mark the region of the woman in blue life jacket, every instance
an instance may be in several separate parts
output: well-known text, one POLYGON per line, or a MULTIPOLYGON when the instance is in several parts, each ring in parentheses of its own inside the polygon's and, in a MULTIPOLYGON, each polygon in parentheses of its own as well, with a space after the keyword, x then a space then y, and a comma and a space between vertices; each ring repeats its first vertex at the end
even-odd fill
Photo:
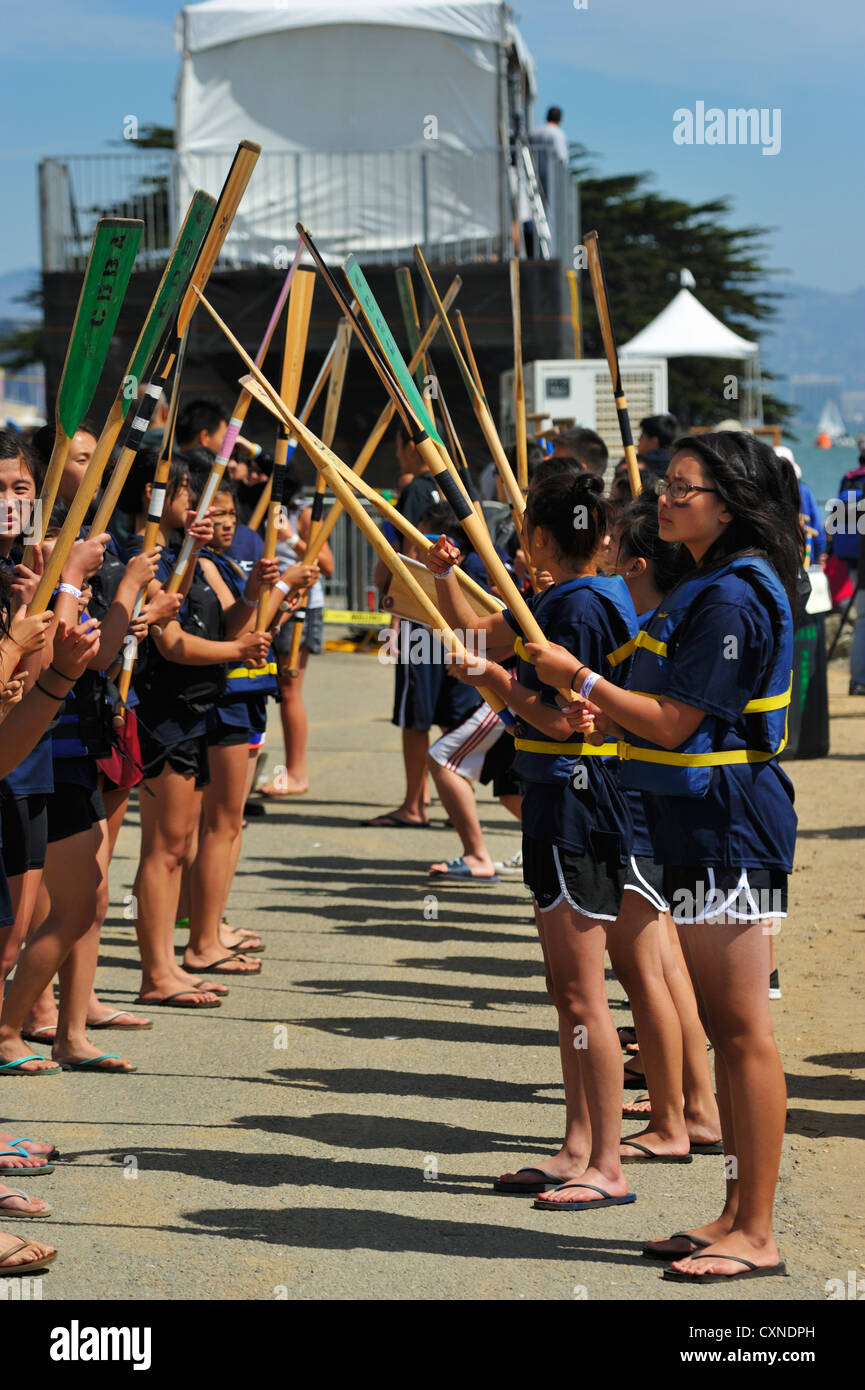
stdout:
POLYGON ((773 1033, 766 987, 774 919, 785 916, 787 875, 792 871, 796 826, 791 783, 775 760, 785 741, 801 533, 786 468, 768 447, 747 434, 720 432, 679 439, 665 479, 657 483, 660 537, 687 547, 695 566, 651 618, 635 642, 628 690, 605 678, 585 651, 529 647, 542 680, 573 684, 588 704, 566 716, 570 726, 583 730, 593 718, 600 735, 621 737, 622 781, 645 791, 655 860, 664 864, 664 883, 715 1056, 727 1180, 727 1198, 720 1218, 646 1247, 647 1256, 671 1260, 664 1278, 704 1283, 784 1273, 772 1229, 772 1208, 785 1121, 785 1082, 773 1033))
MULTIPOLYGON (((208 715, 208 751, 211 781, 204 789, 197 848, 190 874, 190 960, 204 959, 214 940, 224 948, 255 952, 264 948, 256 933, 234 930, 222 920, 241 849, 243 810, 267 721, 267 696, 277 694, 276 663, 270 650, 264 663, 257 668, 233 661, 226 664, 226 686, 208 715)), ((281 577, 279 561, 258 559, 250 577, 227 555, 236 531, 236 492, 232 485, 224 485, 213 499, 213 539, 198 559, 202 575, 218 599, 226 619, 239 603, 245 607, 247 621, 255 621, 258 585, 271 585, 267 629, 276 616, 284 596, 300 585, 317 579, 317 567, 297 566, 281 577)))
MULTIPOLYGON (((237 954, 226 964, 224 949, 216 942, 208 950, 207 959, 182 968, 174 957, 174 933, 183 863, 199 822, 202 789, 209 780, 207 718, 224 686, 224 662, 261 664, 268 647, 267 636, 247 631, 251 609, 239 603, 224 623, 220 602, 204 579, 197 563, 198 552, 212 538, 212 519, 191 520, 189 478, 185 465, 174 463, 167 485, 158 539, 163 546, 185 527, 195 542, 194 561, 188 565, 179 589, 185 601, 177 617, 149 637, 143 667, 136 675, 139 729, 145 791, 139 798, 142 834, 140 859, 133 891, 137 904, 136 927, 142 959, 142 984, 137 1002, 193 1008, 217 1007, 226 988, 219 983, 204 990, 198 977, 218 965, 221 973, 258 973, 259 963, 237 954)), ((121 494, 120 505, 134 517, 129 549, 141 548, 156 459, 152 450, 138 455, 121 494)), ((173 568, 173 557, 163 554, 156 577, 164 585, 173 568)))
MULTIPOLYGON (((480 651, 488 655, 467 667, 453 666, 454 673, 490 688, 516 714, 514 771, 526 789, 522 806, 524 878, 533 895, 536 922, 544 956, 547 990, 556 1009, 566 1104, 565 1139, 558 1153, 543 1163, 504 1174, 495 1185, 497 1191, 517 1195, 539 1194, 538 1206, 553 1209, 546 1188, 555 1187, 558 1204, 574 1210, 632 1202, 620 1160, 622 1062, 620 1048, 606 995, 604 964, 608 930, 620 910, 629 856, 629 820, 627 807, 608 758, 583 755, 585 745, 555 705, 556 690, 540 681, 525 653, 516 621, 509 612, 478 619, 449 571, 460 553, 445 537, 438 538, 426 560, 435 576, 440 611, 453 628, 477 631, 480 651), (515 651, 521 656, 516 680, 493 659, 515 651)), ((573 650, 590 649, 598 666, 637 632, 635 609, 622 578, 597 574, 607 535, 608 511, 599 478, 557 472, 529 488, 526 511, 527 535, 533 568, 550 573, 553 583, 528 602, 546 637, 573 650)))
MULTIPOLYGON (((623 1108, 623 1117, 645 1116, 647 1128, 627 1135, 622 1144, 623 1161, 655 1162, 654 1156, 721 1153, 719 1115, 696 997, 663 891, 663 866, 654 862, 642 791, 625 787, 633 825, 631 868, 619 915, 607 938, 610 961, 629 998, 640 1052, 625 1061, 626 1084, 634 1084, 635 1073, 648 1084, 649 1096, 623 1108)), ((604 572, 621 574, 630 592, 642 627, 691 565, 689 552, 659 539, 657 498, 652 491, 632 501, 615 521, 609 561, 604 561, 604 572)))

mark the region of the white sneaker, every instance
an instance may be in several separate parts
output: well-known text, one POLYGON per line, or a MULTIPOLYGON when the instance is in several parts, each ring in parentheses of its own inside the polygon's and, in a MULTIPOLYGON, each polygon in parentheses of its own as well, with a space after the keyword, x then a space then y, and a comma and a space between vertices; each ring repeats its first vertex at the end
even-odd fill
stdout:
POLYGON ((523 860, 522 851, 520 850, 509 858, 503 861, 494 861, 493 866, 497 874, 501 877, 519 878, 522 879, 523 875, 523 860))

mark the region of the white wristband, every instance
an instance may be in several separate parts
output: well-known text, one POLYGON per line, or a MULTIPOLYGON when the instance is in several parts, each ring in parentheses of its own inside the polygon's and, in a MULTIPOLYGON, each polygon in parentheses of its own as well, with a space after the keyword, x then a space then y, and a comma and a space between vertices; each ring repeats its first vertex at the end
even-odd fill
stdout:
POLYGON ((275 582, 274 588, 279 589, 284 595, 288 596, 290 592, 290 586, 280 579, 275 582))
POLYGON ((593 688, 597 681, 601 678, 600 674, 589 672, 582 684, 580 690, 580 696, 584 699, 588 699, 593 688))
POLYGON ((435 579, 445 579, 450 576, 456 566, 452 565, 443 572, 430 571, 435 579))
POLYGON ((67 593, 77 600, 81 598, 82 594, 82 590, 68 583, 61 583, 58 588, 58 593, 67 593))

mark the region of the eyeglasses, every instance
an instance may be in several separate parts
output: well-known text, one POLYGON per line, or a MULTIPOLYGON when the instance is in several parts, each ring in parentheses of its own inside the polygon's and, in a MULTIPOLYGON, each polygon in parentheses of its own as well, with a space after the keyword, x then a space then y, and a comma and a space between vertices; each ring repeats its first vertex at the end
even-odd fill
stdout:
POLYGON ((659 497, 668 494, 673 501, 685 501, 691 492, 697 492, 716 493, 716 489, 690 484, 683 480, 656 479, 652 485, 655 493, 659 497))

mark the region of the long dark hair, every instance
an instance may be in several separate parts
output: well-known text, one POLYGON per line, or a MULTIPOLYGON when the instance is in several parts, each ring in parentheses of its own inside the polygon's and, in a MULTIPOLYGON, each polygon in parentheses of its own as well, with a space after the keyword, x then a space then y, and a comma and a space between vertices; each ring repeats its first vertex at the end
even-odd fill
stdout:
POLYGON ((678 543, 668 543, 662 540, 659 534, 657 501, 653 492, 644 492, 626 506, 614 524, 619 543, 632 558, 642 558, 646 560, 655 587, 663 594, 670 592, 692 564, 691 558, 684 546, 678 543))
POLYGON ((775 571, 795 613, 797 602, 797 579, 803 538, 799 518, 798 484, 790 464, 777 457, 771 447, 745 432, 720 431, 680 437, 673 446, 673 454, 686 450, 698 455, 710 474, 719 497, 734 517, 702 558, 700 569, 707 570, 741 555, 755 555, 765 558, 775 571))
POLYGON ((526 522, 530 532, 540 525, 552 537, 562 558, 572 563, 590 560, 596 553, 608 530, 610 515, 609 505, 603 495, 603 481, 591 473, 574 473, 567 469, 541 478, 529 488, 526 504, 526 522))
MULTIPOLYGON (((137 453, 125 481, 119 497, 118 507, 132 517, 146 512, 147 508, 144 490, 148 482, 152 485, 159 457, 159 451, 155 449, 144 449, 137 453)), ((167 497, 173 497, 185 479, 189 478, 189 466, 186 461, 175 457, 172 461, 166 488, 167 497)))

